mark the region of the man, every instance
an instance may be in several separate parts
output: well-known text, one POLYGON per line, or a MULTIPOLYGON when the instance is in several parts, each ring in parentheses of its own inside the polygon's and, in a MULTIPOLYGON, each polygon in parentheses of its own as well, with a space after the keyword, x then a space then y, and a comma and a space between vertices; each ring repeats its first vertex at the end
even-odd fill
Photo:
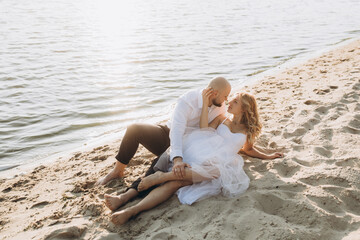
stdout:
MULTIPOLYGON (((176 175, 180 177, 184 176, 185 172, 184 170, 187 165, 182 160, 182 138, 186 132, 194 128, 199 128, 199 124, 202 106, 202 90, 192 90, 180 97, 174 110, 172 117, 166 126, 161 125, 143 124, 133 124, 128 127, 121 143, 119 151, 116 157, 117 161, 114 169, 102 179, 97 182, 103 185, 115 178, 119 178, 124 176, 124 169, 134 155, 140 143, 155 155, 161 155, 170 146, 170 159, 173 163, 173 170, 176 175)), ((230 84, 224 77, 216 77, 210 81, 208 87, 213 89, 213 94, 210 100, 209 107, 209 123, 217 116, 226 112, 224 102, 227 98, 231 90, 230 84)), ((137 186, 141 179, 139 179, 133 183, 131 187, 126 193, 122 194, 123 198, 125 194, 127 198, 120 201, 122 202, 128 198, 130 199, 138 195, 137 186)), ((158 159, 157 157, 145 175, 153 174, 153 167, 156 163, 158 159)))

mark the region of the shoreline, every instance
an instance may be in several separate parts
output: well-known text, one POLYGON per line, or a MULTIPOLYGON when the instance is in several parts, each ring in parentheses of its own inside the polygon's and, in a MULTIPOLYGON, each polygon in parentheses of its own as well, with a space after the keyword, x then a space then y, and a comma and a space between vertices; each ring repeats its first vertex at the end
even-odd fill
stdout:
MULTIPOLYGON (((300 64, 276 71, 275 75, 263 76, 258 82, 242 88, 256 96, 264 128, 256 145, 273 151, 284 151, 285 158, 268 161, 243 156, 245 162, 244 169, 251 181, 249 189, 239 197, 230 199, 219 196, 200 201, 191 206, 181 205, 175 196, 152 210, 142 213, 128 223, 122 226, 115 226, 109 222, 110 211, 102 203, 104 193, 117 194, 125 190, 128 185, 145 171, 155 156, 141 147, 127 168, 125 178, 113 181, 104 186, 94 187, 95 181, 109 171, 115 163, 114 156, 119 144, 120 140, 75 153, 71 157, 62 159, 45 166, 38 166, 30 172, 11 179, 0 179, 0 223, 0 236, 4 239, 53 239, 69 236, 80 239, 113 239, 117 238, 132 239, 165 239, 173 237, 183 239, 198 238, 219 239, 235 239, 241 237, 249 239, 355 239, 360 233, 360 150, 355 147, 360 145, 360 40, 358 39, 344 44, 313 58, 308 59, 300 64)), ((127 205, 138 203, 139 198, 127 205)))
MULTIPOLYGON (((122 137, 126 130, 126 126, 122 129, 118 129, 115 133, 108 133, 96 138, 83 143, 71 150, 67 150, 44 157, 40 158, 42 162, 30 162, 0 171, 0 179, 11 179, 17 176, 27 174, 34 170, 36 168, 42 166, 47 166, 61 160, 70 158, 73 155, 81 151, 89 151, 99 145, 110 145, 117 141, 119 144, 122 137)), ((288 68, 294 67, 312 59, 320 56, 327 52, 331 51, 349 44, 349 43, 360 40, 360 36, 359 38, 346 39, 336 43, 329 44, 324 48, 314 52, 306 53, 302 56, 293 58, 287 61, 275 66, 272 68, 255 75, 235 86, 232 92, 239 91, 245 87, 250 87, 260 83, 265 78, 272 75, 275 75, 288 68)), ((166 117, 169 118, 169 116, 159 116, 157 121, 149 118, 147 122, 155 124, 166 121, 166 117)))

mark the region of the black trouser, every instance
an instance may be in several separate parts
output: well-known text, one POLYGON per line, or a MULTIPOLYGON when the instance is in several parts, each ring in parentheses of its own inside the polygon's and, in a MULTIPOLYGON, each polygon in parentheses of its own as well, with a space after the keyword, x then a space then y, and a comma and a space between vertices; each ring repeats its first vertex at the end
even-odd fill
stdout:
MULTIPOLYGON (((160 156, 170 146, 169 129, 167 126, 160 125, 146 124, 137 123, 131 125, 127 128, 126 132, 122 140, 119 151, 116 157, 117 160, 126 165, 127 165, 135 154, 140 143, 151 152, 158 156, 160 156)), ((153 167, 156 163, 160 157, 157 157, 152 163, 145 175, 146 176, 150 175, 154 173, 153 167)), ((136 190, 142 178, 138 178, 137 180, 133 182, 130 188, 134 188, 136 190)), ((144 196, 148 194, 155 186, 145 191, 139 193, 139 196, 144 196)))
MULTIPOLYGON (((159 157, 158 157, 154 159, 151 165, 148 169, 145 174, 145 176, 151 175, 151 174, 155 173, 155 170, 153 168, 155 164, 156 164, 159 159, 159 157)), ((147 195, 149 193, 155 188, 159 185, 154 185, 156 186, 151 187, 148 189, 144 191, 139 192, 139 197, 143 197, 147 195)), ((140 176, 138 179, 134 181, 128 189, 132 188, 136 190, 137 190, 139 184, 142 179, 140 176)))
POLYGON ((137 123, 129 126, 127 129, 120 146, 119 151, 115 158, 123 164, 127 165, 135 154, 138 148, 139 144, 141 144, 147 149, 155 155, 160 156, 170 146, 169 129, 167 126, 160 125, 146 124, 137 123))

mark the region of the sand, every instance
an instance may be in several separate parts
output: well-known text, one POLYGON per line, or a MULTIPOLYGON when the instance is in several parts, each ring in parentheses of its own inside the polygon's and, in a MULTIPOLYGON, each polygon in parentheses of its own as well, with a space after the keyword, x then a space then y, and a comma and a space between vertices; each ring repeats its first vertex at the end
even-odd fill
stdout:
MULTIPOLYGON (((108 193, 113 194, 123 192, 128 184, 143 173, 154 157, 142 147, 130 164, 125 179, 111 181, 108 185, 99 187, 94 186, 95 181, 109 171, 115 163, 114 156, 121 140, 86 151, 74 153, 71 158, 63 158, 51 164, 38 167, 29 173, 0 181, 0 239, 62 239, 66 238, 83 239, 317 239, 360 239, 360 51, 360 41, 357 40, 293 67, 289 67, 272 76, 264 76, 261 81, 245 89, 256 95, 265 128, 256 145, 274 151, 282 151, 286 154, 285 158, 273 160, 262 160, 244 156, 245 162, 245 170, 251 180, 250 188, 241 196, 231 199, 220 196, 210 198, 189 206, 180 204, 175 196, 153 210, 142 213, 122 226, 115 226, 109 222, 110 212, 103 203, 103 194, 108 193)), ((136 204, 139 198, 127 205, 136 204)))

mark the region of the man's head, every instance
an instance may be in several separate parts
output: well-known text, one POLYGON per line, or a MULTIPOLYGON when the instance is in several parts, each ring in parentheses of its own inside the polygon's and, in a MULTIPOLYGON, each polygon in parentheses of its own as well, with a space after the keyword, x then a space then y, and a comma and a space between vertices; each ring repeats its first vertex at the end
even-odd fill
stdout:
POLYGON ((221 77, 217 77, 213 79, 212 79, 208 86, 214 90, 214 93, 211 100, 212 104, 218 107, 221 107, 225 100, 226 101, 228 96, 229 95, 231 90, 231 86, 230 84, 225 78, 221 77))

